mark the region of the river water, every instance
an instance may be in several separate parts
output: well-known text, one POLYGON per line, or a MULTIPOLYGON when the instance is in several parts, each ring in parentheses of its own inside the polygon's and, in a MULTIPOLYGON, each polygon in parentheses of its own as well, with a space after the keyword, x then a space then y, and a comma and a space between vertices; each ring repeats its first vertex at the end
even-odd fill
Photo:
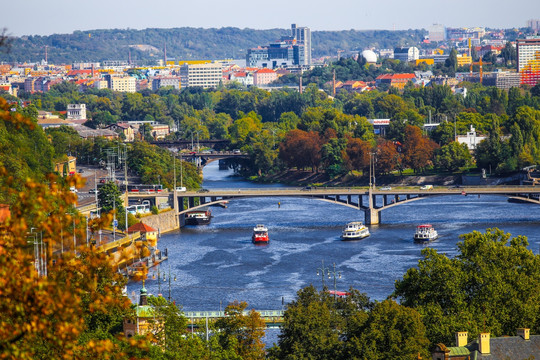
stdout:
MULTIPOLYGON (((231 201, 226 208, 212 207, 213 219, 209 226, 188 226, 178 231, 161 235, 158 246, 161 250, 168 249, 169 260, 161 264, 161 275, 176 277, 171 283, 151 279, 156 270, 152 268, 146 286, 150 294, 162 293, 166 298, 171 292, 171 299, 185 311, 204 310, 221 310, 233 300, 247 301, 249 307, 260 310, 281 309, 283 304, 294 299, 298 290, 311 284, 322 289, 322 279, 317 273, 318 268, 324 267, 336 272, 336 290, 346 290, 351 286, 365 293, 373 300, 384 300, 393 290, 395 280, 400 279, 408 268, 416 266, 424 247, 428 246, 451 256, 455 255, 460 234, 497 227, 514 235, 527 235, 531 250, 538 254, 540 246, 540 209, 538 205, 509 203, 503 196, 458 196, 432 197, 382 211, 382 224, 370 227, 371 236, 363 240, 346 242, 340 240, 341 230, 347 222, 364 220, 364 212, 317 200, 292 198, 272 199, 257 198, 231 201), (440 234, 438 239, 426 245, 414 243, 412 239, 416 225, 431 222, 440 234), (251 243, 252 228, 259 223, 269 227, 270 245, 256 246, 251 243)), ((219 171, 217 161, 204 168, 204 187, 209 189, 275 186, 254 184, 231 176, 231 171, 219 171)), ((128 291, 134 298, 141 287, 141 283, 129 283, 128 291)), ((330 289, 334 289, 334 277, 324 279, 330 289)))

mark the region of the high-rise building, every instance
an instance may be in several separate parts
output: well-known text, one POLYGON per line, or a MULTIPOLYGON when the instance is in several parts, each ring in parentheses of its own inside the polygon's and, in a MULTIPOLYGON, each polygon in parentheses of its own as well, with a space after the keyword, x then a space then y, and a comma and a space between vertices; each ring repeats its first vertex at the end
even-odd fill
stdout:
POLYGON ((532 30, 537 32, 540 31, 540 20, 538 19, 532 19, 527 21, 527 27, 532 29, 532 30))
POLYGON ((533 86, 537 84, 540 80, 540 36, 536 36, 532 37, 528 37, 525 39, 517 39, 516 43, 517 51, 517 69, 521 77, 521 84, 527 84, 533 86))
POLYGON ((306 27, 297 27, 296 24, 291 24, 291 36, 296 40, 297 44, 304 46, 303 50, 304 54, 304 62, 298 65, 311 65, 312 61, 311 52, 311 33, 310 28, 306 27))
POLYGON ((429 40, 432 41, 437 41, 435 42, 444 41, 446 38, 446 30, 444 26, 445 25, 437 24, 433 24, 429 29, 429 40))

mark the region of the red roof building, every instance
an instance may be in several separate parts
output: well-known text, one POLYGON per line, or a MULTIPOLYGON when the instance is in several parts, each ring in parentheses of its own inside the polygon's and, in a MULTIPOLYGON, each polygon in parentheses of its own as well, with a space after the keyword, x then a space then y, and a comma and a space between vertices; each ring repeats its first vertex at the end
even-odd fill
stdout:
POLYGON ((415 79, 415 74, 411 73, 406 73, 402 74, 387 74, 379 75, 376 79, 376 85, 379 86, 382 84, 388 84, 393 87, 399 88, 400 89, 404 88, 407 83, 415 79))

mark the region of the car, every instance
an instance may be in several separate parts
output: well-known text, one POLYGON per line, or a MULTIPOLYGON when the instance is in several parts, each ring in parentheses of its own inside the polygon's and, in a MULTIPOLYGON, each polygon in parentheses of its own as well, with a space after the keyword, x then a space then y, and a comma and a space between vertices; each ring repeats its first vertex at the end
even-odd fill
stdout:
POLYGON ((94 194, 98 193, 98 190, 94 188, 95 189, 90 189, 89 192, 89 194, 94 194))
POLYGON ((381 187, 380 190, 383 191, 388 191, 392 189, 390 186, 383 186, 385 187, 381 187))
POLYGON ((186 191, 186 187, 176 187, 176 191, 179 192, 184 192, 186 191))
POLYGON ((79 192, 78 191, 75 186, 71 186, 70 189, 71 192, 75 193, 79 192))
POLYGON ((84 169, 80 169, 79 168, 78 173, 82 173, 80 174, 84 173, 84 169))
POLYGON ((204 188, 199 189, 197 192, 200 193, 204 193, 209 192, 209 190, 204 188))
POLYGON ((310 186, 306 186, 300 190, 307 191, 311 191, 313 188, 310 186))
POLYGON ((238 149, 234 149, 232 152, 235 154, 239 154, 242 152, 238 149))
POLYGON ((420 190, 433 190, 433 185, 424 185, 420 187, 420 190))

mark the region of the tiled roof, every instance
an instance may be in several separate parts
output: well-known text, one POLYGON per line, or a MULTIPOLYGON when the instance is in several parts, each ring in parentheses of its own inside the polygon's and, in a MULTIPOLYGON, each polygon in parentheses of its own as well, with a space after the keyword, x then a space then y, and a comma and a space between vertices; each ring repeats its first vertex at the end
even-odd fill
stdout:
MULTIPOLYGON (((519 359, 532 359, 532 355, 537 356, 540 354, 540 335, 531 335, 529 340, 524 340, 522 337, 518 336, 498 337, 490 339, 490 354, 480 354, 479 351, 476 355, 476 359, 481 360, 485 359, 494 360, 519 359)), ((478 343, 476 341, 466 346, 473 352, 478 350, 478 343)))
POLYGON ((377 80, 386 79, 394 80, 403 79, 411 79, 415 78, 415 74, 410 73, 407 73, 403 74, 383 74, 378 76, 377 79, 377 80))
POLYGON ((154 232, 158 231, 149 226, 141 222, 140 222, 136 224, 135 224, 128 228, 128 233, 131 232, 136 232, 138 231, 142 233, 143 234, 149 232, 154 232))
POLYGON ((255 72, 258 73, 275 73, 275 71, 271 69, 266 68, 262 68, 264 69, 261 69, 255 72))

